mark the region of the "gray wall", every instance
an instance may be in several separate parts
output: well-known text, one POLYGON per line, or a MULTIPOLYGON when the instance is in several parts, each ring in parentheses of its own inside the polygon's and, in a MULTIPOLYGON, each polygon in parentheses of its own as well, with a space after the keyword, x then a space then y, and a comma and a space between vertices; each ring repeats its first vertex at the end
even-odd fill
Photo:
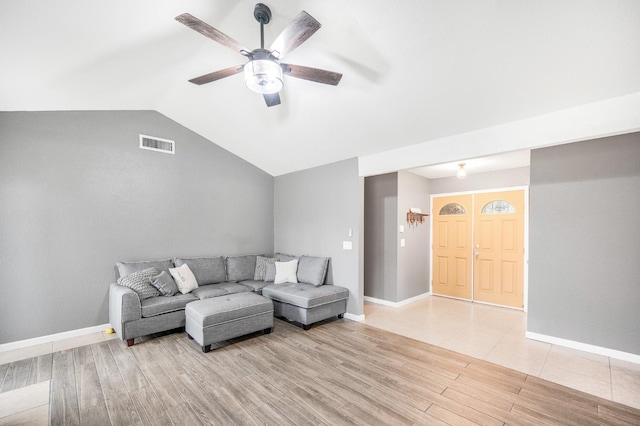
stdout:
POLYGON ((517 168, 481 173, 470 174, 464 179, 460 179, 453 177, 434 179, 430 179, 430 188, 431 194, 440 194, 462 192, 468 192, 518 186, 525 186, 529 185, 530 175, 530 167, 521 167, 517 168))
POLYGON ((398 256, 397 301, 402 301, 426 293, 430 291, 429 279, 430 235, 430 217, 426 217, 424 223, 411 225, 406 221, 406 215, 411 207, 419 208, 425 213, 429 213, 430 195, 430 180, 411 173, 402 171, 398 173, 398 217, 396 228, 400 225, 404 226, 405 232, 398 235, 399 239, 405 239, 405 247, 398 246, 398 256))
POLYGON ((417 207, 427 214, 429 210, 430 180, 408 172, 400 172, 369 177, 365 178, 364 246, 364 262, 365 296, 393 302, 398 302, 429 292, 429 245, 430 239, 428 218, 420 225, 408 225, 405 215, 411 207, 417 207), (405 247, 401 247, 400 239, 405 239, 405 247), (398 228, 404 225, 404 232, 400 233, 398 228))
POLYGON ((640 355, 640 229, 640 133, 631 134, 531 151, 530 217, 529 302, 528 331, 640 355))
POLYGON ((97 112, 1 112, 0 117, 0 259, 3 266, 2 294, 0 301, 0 344, 108 323, 107 296, 109 283, 114 281, 114 263, 119 260, 149 259, 185 256, 251 253, 271 253, 273 249, 273 177, 156 112, 146 111, 97 112), (139 149, 138 133, 176 140, 176 155, 169 155, 139 149))
POLYGON ((364 217, 364 294, 369 297, 391 301, 397 301, 397 277, 398 235, 397 231, 398 211, 398 173, 392 173, 365 178, 364 217))
POLYGON ((355 315, 362 315, 363 295, 362 275, 360 269, 360 225, 362 206, 362 185, 358 173, 358 163, 356 158, 275 177, 274 194, 275 218, 274 226, 275 240, 274 251, 297 255, 308 255, 327 256, 331 258, 327 282, 349 288, 350 294, 346 312, 355 315), (343 250, 343 241, 352 241, 353 250, 343 250), (353 236, 348 237, 350 228, 353 236))

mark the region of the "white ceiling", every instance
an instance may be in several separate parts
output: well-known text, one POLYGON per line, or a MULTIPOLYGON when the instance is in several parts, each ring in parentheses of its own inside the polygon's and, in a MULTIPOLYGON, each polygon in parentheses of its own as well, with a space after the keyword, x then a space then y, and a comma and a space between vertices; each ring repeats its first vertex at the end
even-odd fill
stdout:
POLYGON ((267 46, 302 8, 324 25, 312 38, 286 57, 286 62, 337 71, 345 74, 339 86, 329 86, 286 77, 280 106, 267 108, 261 96, 246 89, 241 74, 200 87, 187 82, 192 77, 245 62, 242 56, 173 20, 176 16, 187 11, 251 48, 259 45, 259 26, 253 17, 254 0, 188 0, 109 0, 1 0, 0 5, 0 110, 101 110, 154 109, 275 176, 348 158, 365 156, 629 94, 640 92, 640 0, 405 0, 393 2, 384 0, 267 1, 274 18, 264 29, 267 46))

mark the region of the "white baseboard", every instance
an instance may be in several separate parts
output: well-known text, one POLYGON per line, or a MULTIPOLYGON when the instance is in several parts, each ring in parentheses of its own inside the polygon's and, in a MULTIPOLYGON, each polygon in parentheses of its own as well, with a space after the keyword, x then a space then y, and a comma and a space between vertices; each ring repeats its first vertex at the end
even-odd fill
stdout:
POLYGON ((640 364, 640 355, 620 351, 612 349, 588 344, 556 337, 527 331, 525 335, 526 338, 556 345, 605 356, 616 359, 640 364))
POLYGON ((364 314, 358 315, 348 313, 344 313, 344 318, 354 321, 359 322, 364 322, 365 320, 365 316, 364 314))
POLYGON ((81 336, 103 331, 108 328, 111 328, 111 324, 105 324, 64 332, 33 338, 19 341, 2 344, 0 344, 0 352, 3 352, 39 345, 81 336))
POLYGON ((431 296, 431 291, 423 294, 409 298, 399 302, 393 302, 381 299, 374 298, 372 297, 364 296, 364 301, 368 302, 396 308, 401 307, 425 298, 431 296))

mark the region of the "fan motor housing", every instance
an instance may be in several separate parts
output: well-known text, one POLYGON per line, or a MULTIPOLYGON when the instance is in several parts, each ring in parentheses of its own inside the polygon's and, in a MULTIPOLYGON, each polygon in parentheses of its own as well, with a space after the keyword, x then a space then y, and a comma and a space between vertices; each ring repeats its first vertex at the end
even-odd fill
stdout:
POLYGON ((262 24, 268 24, 271 19, 271 12, 268 6, 262 3, 255 4, 254 12, 254 16, 256 20, 262 24))

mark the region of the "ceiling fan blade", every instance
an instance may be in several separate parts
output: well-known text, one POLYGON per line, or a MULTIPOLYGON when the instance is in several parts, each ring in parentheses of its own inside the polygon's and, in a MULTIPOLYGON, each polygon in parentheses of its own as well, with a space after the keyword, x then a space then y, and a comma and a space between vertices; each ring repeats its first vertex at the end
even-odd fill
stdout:
POLYGON ((342 74, 330 71, 314 68, 297 65, 287 64, 281 64, 284 70, 284 72, 293 77, 294 77, 320 83, 332 85, 338 85, 342 78, 342 74))
POLYGON ((314 34, 321 26, 319 22, 305 11, 301 11, 278 36, 269 49, 278 58, 282 58, 301 44, 314 34))
POLYGON ((205 84, 231 76, 236 74, 242 72, 244 65, 240 65, 232 67, 220 70, 197 77, 189 80, 189 82, 199 85, 205 84))
POLYGON ((263 95, 266 103, 268 107, 269 107, 281 104, 279 94, 278 92, 271 94, 265 94, 263 95))
POLYGON ((207 37, 223 45, 241 53, 243 52, 249 52, 249 50, 241 44, 232 38, 195 17, 188 13, 177 16, 175 19, 179 22, 207 37))

